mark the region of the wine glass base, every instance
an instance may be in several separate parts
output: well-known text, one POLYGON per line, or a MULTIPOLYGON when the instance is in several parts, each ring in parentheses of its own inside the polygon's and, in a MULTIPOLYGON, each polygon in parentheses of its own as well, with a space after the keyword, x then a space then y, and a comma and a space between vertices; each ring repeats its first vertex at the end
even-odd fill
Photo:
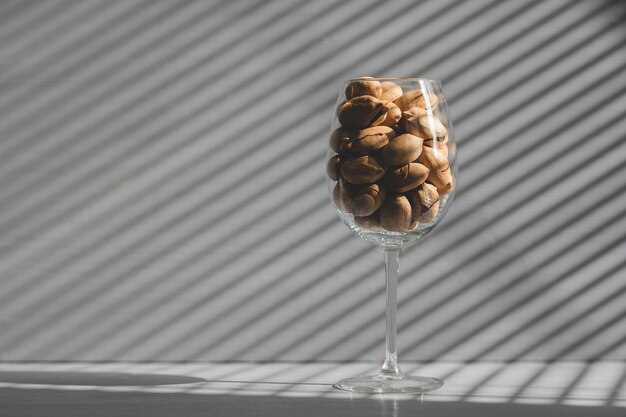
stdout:
POLYGON ((377 375, 371 375, 348 378, 344 379, 333 385, 334 388, 351 392, 370 393, 422 393, 438 389, 443 386, 443 381, 437 378, 418 376, 412 376, 404 374, 392 375, 379 374, 377 375))

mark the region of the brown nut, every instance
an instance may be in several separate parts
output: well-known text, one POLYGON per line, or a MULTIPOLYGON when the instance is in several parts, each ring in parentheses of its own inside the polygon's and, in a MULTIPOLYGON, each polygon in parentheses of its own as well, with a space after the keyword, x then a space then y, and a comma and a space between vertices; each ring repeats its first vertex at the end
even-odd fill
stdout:
POLYGON ((338 181, 333 190, 332 196, 334 204, 339 210, 346 213, 350 213, 352 209, 351 206, 351 200, 350 193, 344 181, 338 181))
POLYGON ((447 136, 447 131, 445 127, 437 117, 428 115, 420 117, 416 120, 405 119, 406 121, 405 128, 407 132, 412 133, 424 138, 426 140, 443 138, 447 136))
POLYGON ((372 96, 376 98, 380 98, 382 92, 382 88, 380 82, 375 80, 371 77, 360 77, 360 78, 349 83, 345 91, 346 98, 349 100, 355 97, 367 95, 372 96))
POLYGON ((340 110, 343 105, 348 101, 344 100, 337 105, 337 106, 335 110, 335 116, 338 117, 339 115, 340 110))
POLYGON ((353 137, 351 150, 356 153, 361 154, 369 154, 373 153, 387 145, 391 139, 395 138, 396 134, 392 128, 384 126, 376 126, 361 130, 353 137))
POLYGON ((327 165, 327 174, 330 179, 334 181, 337 181, 339 176, 341 159, 339 155, 334 155, 328 160, 327 165))
POLYGON ((419 88, 415 90, 412 90, 405 93, 400 97, 394 101, 402 111, 406 111, 412 107, 418 107, 424 109, 428 109, 433 110, 437 108, 439 100, 438 96, 432 93, 427 94, 428 100, 419 88))
POLYGON ((338 118, 341 125, 349 129, 362 129, 380 122, 384 117, 386 113, 381 101, 374 97, 370 96, 358 96, 350 100, 343 104, 339 111, 338 118))
POLYGON ((443 195, 450 192, 454 186, 454 179, 451 173, 450 166, 446 170, 438 172, 431 172, 428 176, 428 181, 437 188, 439 195, 443 195))
POLYGON ((393 101, 397 99, 403 95, 403 91, 401 87, 397 84, 393 82, 386 81, 380 83, 382 89, 382 93, 380 97, 381 100, 393 101))
POLYGON ((396 134, 396 135, 400 135, 406 133, 406 132, 401 123, 398 123, 392 127, 394 130, 396 134))
POLYGON ((405 125, 407 121, 412 121, 416 120, 421 117, 428 115, 428 111, 422 108, 414 106, 406 110, 402 111, 402 121, 405 125))
POLYGON ((380 228, 380 219, 379 210, 371 215, 367 216, 355 216, 354 219, 356 225, 363 228, 370 229, 375 229, 380 228))
POLYGON ((420 223, 427 223, 432 221, 436 217, 440 203, 440 199, 436 187, 426 182, 413 190, 412 190, 406 194, 407 198, 411 204, 412 210, 412 221, 420 223))
POLYGON ((391 101, 383 101, 383 106, 385 113, 382 119, 377 120, 379 126, 385 126, 392 127, 400 121, 402 117, 402 113, 400 109, 391 101))
POLYGON ((388 144, 381 150, 380 157, 385 164, 392 166, 400 166, 416 160, 422 152, 423 142, 422 138, 407 133, 396 137, 390 140, 388 144))
POLYGON ((414 106, 415 108, 417 99, 421 97, 423 93, 418 89, 412 90, 405 93, 393 102, 403 111, 405 111, 414 106))
POLYGON ((424 140, 424 146, 427 146, 432 148, 434 147, 440 149, 448 148, 448 136, 443 137, 434 138, 432 138, 424 140))
POLYGON ((380 209, 380 223, 383 228, 390 231, 402 232, 410 230, 411 222, 411 206, 407 198, 402 195, 396 195, 386 199, 380 209))
POLYGON ((421 184, 428 178, 429 172, 427 167, 419 163, 409 163, 400 167, 388 172, 385 176, 384 181, 385 184, 390 191, 405 192, 417 187, 417 186, 421 184))
POLYGON ((337 153, 343 153, 349 145, 352 137, 354 136, 354 132, 352 132, 344 128, 339 128, 334 130, 330 137, 329 141, 329 145, 332 150, 337 153))
POLYGON ((440 200, 440 197, 437 190, 435 186, 427 182, 425 182, 415 190, 420 201, 420 205, 426 208, 430 208, 440 200))
POLYGON ((428 223, 433 221, 436 217, 438 213, 440 205, 440 200, 437 200, 430 208, 426 209, 422 206, 422 210, 416 218, 417 221, 421 223, 428 223))
POLYGON ((384 188, 377 184, 371 184, 371 185, 359 187, 352 192, 352 213, 356 216, 367 216, 371 215, 379 209, 385 198, 385 193, 384 188))
POLYGON ((367 184, 373 184, 383 177, 386 171, 385 167, 373 157, 369 155, 363 155, 365 156, 353 157, 342 162, 340 171, 343 178, 350 183, 358 185, 367 184))
POLYGON ((447 147, 435 148, 424 146, 422 152, 416 161, 428 167, 431 172, 440 172, 445 170, 449 167, 448 154, 447 147))
POLYGON ((430 93, 427 95, 422 95, 422 97, 417 99, 415 105, 418 107, 420 107, 431 111, 437 109, 439 101, 439 97, 435 94, 434 93, 430 93))

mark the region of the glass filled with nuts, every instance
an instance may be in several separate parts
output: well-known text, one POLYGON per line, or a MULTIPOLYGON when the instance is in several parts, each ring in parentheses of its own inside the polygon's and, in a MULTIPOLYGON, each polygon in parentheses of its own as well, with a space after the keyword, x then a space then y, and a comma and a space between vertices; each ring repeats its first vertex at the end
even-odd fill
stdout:
POLYGON ((449 207, 456 188, 457 171, 455 142, 445 98, 440 81, 417 78, 382 78, 363 77, 346 81, 341 87, 332 123, 327 156, 327 183, 332 202, 343 222, 354 232, 364 239, 374 243, 383 249, 385 258, 386 310, 386 360, 378 374, 347 378, 334 385, 338 389, 368 393, 427 392, 441 387, 443 382, 436 378, 403 374, 398 364, 396 342, 396 302, 399 258, 402 248, 425 237, 439 224, 449 207))

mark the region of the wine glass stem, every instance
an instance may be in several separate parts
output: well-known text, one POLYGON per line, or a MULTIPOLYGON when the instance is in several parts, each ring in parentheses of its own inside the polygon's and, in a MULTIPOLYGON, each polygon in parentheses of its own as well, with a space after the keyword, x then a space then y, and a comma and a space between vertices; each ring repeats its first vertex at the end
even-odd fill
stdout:
POLYGON ((381 373, 387 375, 399 375, 401 371, 398 364, 396 340, 397 332, 396 316, 397 310, 397 295, 398 273, 400 251, 400 247, 384 247, 385 267, 385 284, 386 306, 386 354, 385 361, 382 367, 381 373))

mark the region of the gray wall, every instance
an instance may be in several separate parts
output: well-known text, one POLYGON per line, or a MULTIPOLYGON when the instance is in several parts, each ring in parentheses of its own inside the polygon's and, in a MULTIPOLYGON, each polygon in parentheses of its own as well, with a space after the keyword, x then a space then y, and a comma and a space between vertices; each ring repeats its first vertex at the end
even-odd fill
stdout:
POLYGON ((461 172, 457 199, 434 236, 403 253, 399 299, 400 354, 403 359, 626 359, 626 3, 619 1, 353 1, 5 1, 0 2, 0 360, 87 360, 311 360, 380 359, 383 352, 383 271, 380 251, 348 232, 331 208, 323 181, 324 152, 339 81, 356 76, 420 76, 442 79, 455 125, 461 172))

